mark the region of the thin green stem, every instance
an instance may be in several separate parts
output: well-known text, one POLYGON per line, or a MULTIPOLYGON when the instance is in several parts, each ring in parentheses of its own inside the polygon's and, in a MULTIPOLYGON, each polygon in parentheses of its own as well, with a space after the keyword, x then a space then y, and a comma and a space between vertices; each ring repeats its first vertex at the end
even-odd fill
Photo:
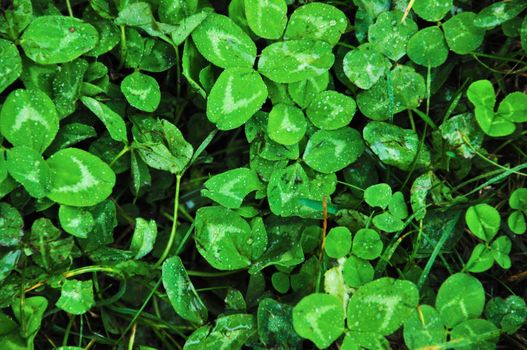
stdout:
POLYGON ((127 49, 126 34, 124 25, 121 25, 120 28, 121 35, 120 46, 120 62, 118 68, 118 70, 122 69, 124 65, 126 59, 127 49))
POLYGON ((125 145, 122 150, 118 153, 110 163, 110 167, 112 167, 117 161, 118 160, 131 149, 130 148, 128 145, 125 145))
POLYGON ((241 272, 239 270, 220 272, 208 272, 198 271, 188 270, 187 273, 189 276, 204 277, 222 277, 227 276, 241 272))
POLYGON ((66 0, 66 4, 68 13, 70 17, 73 17, 73 13, 72 8, 70 1, 71 0, 66 0))
MULTIPOLYGON (((511 170, 511 169, 504 166, 488 158, 482 154, 474 147, 472 145, 468 139, 465 135, 461 135, 465 143, 471 148, 474 153, 484 160, 493 165, 497 167, 506 171, 511 170)), ((514 173, 521 176, 527 177, 527 174, 517 171, 514 172, 514 173)))
POLYGON ((62 346, 67 346, 67 344, 70 332, 71 332, 71 328, 75 319, 76 316, 74 315, 70 315, 69 314, 70 318, 67 325, 66 330, 65 330, 63 339, 62 346))
POLYGON ((177 222, 179 210, 179 201, 180 191, 181 179, 182 175, 176 175, 176 186, 174 204, 174 210, 172 226, 169 239, 167 244, 163 253, 159 259, 154 266, 157 268, 161 265, 168 256, 172 248, 176 236, 177 222))
POLYGON ((129 323, 127 327, 122 333, 120 338, 119 339, 120 342, 127 333, 140 316, 150 300, 153 296, 159 287, 162 281, 162 278, 159 278, 159 279, 151 290, 149 294, 139 309, 134 315, 129 323))
POLYGON ((80 275, 85 273, 98 272, 104 272, 115 275, 122 276, 122 272, 118 270, 108 266, 104 266, 92 265, 94 266, 89 266, 83 267, 65 272, 63 275, 64 278, 69 278, 80 275))

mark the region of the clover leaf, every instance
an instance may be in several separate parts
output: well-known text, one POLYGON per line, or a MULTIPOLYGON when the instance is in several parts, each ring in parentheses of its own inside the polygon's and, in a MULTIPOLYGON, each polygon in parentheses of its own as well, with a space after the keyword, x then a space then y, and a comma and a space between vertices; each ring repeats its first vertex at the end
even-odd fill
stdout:
POLYGON ((332 344, 344 331, 344 318, 345 318, 343 306, 340 300, 336 297, 328 294, 318 293, 314 293, 303 298, 293 309, 293 325, 296 332, 302 337, 311 340, 318 348, 325 348, 332 344))

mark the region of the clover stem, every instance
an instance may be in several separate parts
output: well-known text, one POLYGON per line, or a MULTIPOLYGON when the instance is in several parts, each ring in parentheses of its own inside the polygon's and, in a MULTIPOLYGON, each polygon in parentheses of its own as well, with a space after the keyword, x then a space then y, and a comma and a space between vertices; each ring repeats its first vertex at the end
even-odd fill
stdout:
POLYGON ((118 68, 119 71, 124 65, 126 58, 127 49, 126 38, 125 26, 123 25, 120 26, 121 33, 120 58, 120 62, 118 68))
MULTIPOLYGON (((484 155, 482 154, 473 146, 465 135, 462 135, 462 139, 473 152, 482 159, 495 166, 501 169, 507 171, 511 169, 509 168, 508 168, 488 158, 484 155)), ((522 172, 516 171, 513 173, 522 176, 527 177, 527 174, 522 172)))
POLYGON ((118 153, 110 163, 110 167, 112 167, 118 159, 119 159, 126 153, 130 150, 130 146, 129 148, 127 145, 125 145, 122 150, 118 153))
POLYGON ((216 272, 205 272, 201 271, 187 270, 187 274, 190 276, 203 277, 222 277, 227 276, 238 273, 241 271, 239 270, 228 271, 216 272))
POLYGON ((69 278, 86 273, 95 272, 106 272, 110 274, 116 274, 122 277, 122 273, 118 270, 108 266, 102 266, 94 265, 92 266, 87 266, 65 272, 63 275, 64 278, 69 278))
POLYGON ((73 17, 73 13, 72 8, 70 1, 71 0, 66 0, 66 4, 68 13, 70 17, 73 17))
POLYGON ((175 240, 176 233, 177 223, 179 208, 179 199, 181 179, 182 175, 176 175, 176 186, 174 204, 174 210, 172 226, 169 239, 167 244, 163 253, 159 259, 154 265, 156 268, 160 266, 170 253, 172 247, 175 240))
POLYGON ((76 316, 77 315, 68 315, 70 316, 65 332, 63 339, 62 346, 66 346, 68 341, 69 335, 71 331, 71 328, 75 320, 76 316))
POLYGON ((322 239, 321 248, 319 258, 320 262, 322 260, 325 246, 327 229, 327 223, 328 219, 327 210, 327 202, 326 197, 324 194, 322 203, 323 207, 323 222, 322 239))

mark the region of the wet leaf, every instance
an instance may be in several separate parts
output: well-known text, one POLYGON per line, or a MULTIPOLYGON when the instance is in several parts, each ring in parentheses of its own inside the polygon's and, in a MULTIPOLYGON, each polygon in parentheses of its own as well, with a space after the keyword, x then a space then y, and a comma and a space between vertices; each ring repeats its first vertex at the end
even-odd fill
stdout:
POLYGON ((46 16, 38 17, 31 22, 24 32, 21 38, 21 45, 26 55, 34 61, 40 64, 49 64, 69 62, 88 52, 94 48, 98 41, 98 34, 96 29, 91 25, 81 20, 76 18, 57 15, 46 16))
POLYGON ((345 318, 343 306, 341 302, 337 297, 328 294, 316 293, 309 295, 301 300, 293 309, 293 325, 296 332, 302 337, 311 340, 319 348, 326 348, 341 335, 344 330, 344 318, 345 318))
POLYGON ((364 150, 364 144, 358 132, 354 129, 347 127, 335 130, 320 130, 314 133, 310 138, 306 146, 303 156, 303 160, 313 169, 326 174, 335 172, 343 169, 358 159, 364 150))
POLYGON ((445 280, 442 284, 438 292, 436 300, 436 308, 439 312, 442 321, 447 327, 451 328, 466 320, 479 317, 483 311, 485 300, 485 295, 483 287, 478 279, 467 274, 461 273, 456 273, 445 280))
POLYGON ((210 121, 216 124, 220 130, 230 130, 238 127, 242 125, 254 115, 261 107, 267 98, 268 94, 267 87, 258 73, 250 68, 231 68, 223 71, 216 81, 210 92, 207 102, 207 116, 210 121))
POLYGON ((197 324, 202 324, 207 320, 208 314, 207 309, 200 298, 188 276, 187 272, 180 258, 175 256, 166 260, 162 266, 162 282, 172 306, 178 315, 184 319, 197 324))

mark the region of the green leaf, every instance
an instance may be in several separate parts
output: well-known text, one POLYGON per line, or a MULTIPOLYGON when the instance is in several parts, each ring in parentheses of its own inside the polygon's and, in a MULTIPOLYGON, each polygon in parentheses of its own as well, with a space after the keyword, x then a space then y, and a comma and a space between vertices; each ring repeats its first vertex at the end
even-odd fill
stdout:
POLYGON ((493 207, 487 204, 478 204, 468 208, 465 215, 465 219, 468 227, 472 233, 483 241, 490 242, 498 232, 501 222, 501 218, 499 212, 493 207))
POLYGON ((370 262, 352 255, 344 262, 342 273, 344 281, 348 286, 353 288, 357 288, 367 283, 372 281, 374 278, 374 270, 370 262))
POLYGON ((48 195, 50 199, 60 204, 83 207, 84 206, 92 206, 101 202, 111 194, 116 181, 115 175, 111 168, 99 158, 85 151, 74 148, 67 148, 59 151, 52 155, 47 161, 47 163, 51 171, 52 181, 52 186, 48 195))
POLYGON ((494 88, 492 84, 489 80, 478 80, 470 85, 467 90, 467 96, 474 106, 479 107, 486 107, 492 111, 496 102, 496 98, 494 88))
POLYGON ((370 332, 383 335, 388 335, 396 331, 410 316, 413 310, 415 310, 419 300, 419 293, 417 287, 411 281, 399 280, 387 277, 384 277, 368 283, 360 287, 351 297, 348 304, 347 313, 348 317, 347 321, 348 327, 351 331, 370 332))
POLYGON ((452 329, 450 336, 450 341, 455 343, 462 342, 468 345, 455 347, 456 349, 471 350, 488 350, 495 349, 499 338, 500 332, 494 324, 489 321, 481 319, 471 319, 463 322, 452 329))
POLYGON ((133 107, 146 112, 152 112, 156 110, 160 103, 161 95, 159 86, 156 80, 150 76, 139 72, 135 72, 125 77, 121 83, 121 90, 127 100, 133 107))
POLYGON ((274 289, 280 293, 285 294, 289 290, 290 286, 290 284, 289 275, 285 273, 281 272, 275 272, 271 277, 271 281, 274 289))
MULTIPOLYGON (((21 250, 12 250, 2 254, 0 258, 0 282, 2 282, 7 277, 8 277, 12 270, 16 268, 18 262, 21 255, 21 250)), ((4 325, 2 318, 0 313, 0 323, 2 326, 0 326, 0 335, 1 333, 1 327, 4 325)))
POLYGON ((437 22, 444 18, 447 14, 453 7, 453 0, 416 0, 413 4, 412 10, 420 17, 425 20, 431 22, 437 22))
POLYGON ((400 219, 394 216, 390 212, 385 212, 375 216, 372 220, 375 227, 382 231, 389 232, 396 232, 401 230, 405 228, 404 222, 400 219))
POLYGON ((478 279, 467 274, 461 273, 457 273, 452 275, 443 282, 437 294, 436 301, 436 308, 439 312, 442 321, 447 327, 451 328, 469 319, 479 317, 483 310, 485 302, 485 292, 481 283, 478 279))
POLYGON ((258 73, 250 68, 231 68, 223 71, 214 84, 207 100, 207 117, 212 122, 221 130, 229 130, 237 128, 242 125, 252 117, 261 107, 267 98, 268 94, 267 87, 258 73))
POLYGON ((258 303, 257 317, 258 327, 258 334, 261 342, 268 347, 290 347, 294 348, 299 346, 301 339, 296 333, 293 328, 292 321, 292 308, 290 305, 276 301, 270 298, 265 298, 258 303))
POLYGON ((335 58, 332 52, 332 46, 324 42, 311 40, 291 40, 284 42, 277 42, 270 45, 263 49, 258 62, 258 71, 263 75, 273 81, 280 83, 293 83, 320 75, 328 71, 333 65, 335 58))
POLYGON ((68 233, 80 238, 87 238, 88 234, 94 229, 95 225, 95 221, 91 212, 85 208, 72 207, 63 205, 59 206, 59 221, 62 228, 68 233))
POLYGON ((311 340, 319 348, 327 348, 344 332, 344 311, 342 303, 337 297, 328 294, 318 293, 314 293, 303 298, 293 309, 293 325, 296 332, 302 337, 311 340))
POLYGON ((68 124, 62 125, 58 132, 56 137, 47 152, 54 152, 60 149, 66 148, 80 142, 97 136, 96 130, 91 126, 75 122, 73 122, 68 124))
POLYGON ((402 192, 398 191, 393 194, 389 202, 388 207, 390 213, 395 217, 402 220, 407 218, 408 216, 408 210, 404 196, 402 192))
POLYGON ((376 231, 371 229, 364 228, 357 231, 354 237, 353 242, 353 246, 352 251, 354 255, 360 258, 367 260, 371 260, 375 259, 381 255, 383 248, 383 243, 380 236, 376 231))
POLYGON ((232 169, 212 177, 204 183, 205 189, 202 190, 201 194, 205 197, 209 198, 221 205, 227 208, 240 208, 244 198, 251 192, 256 191, 263 190, 264 187, 254 170, 247 168, 238 168, 236 169, 232 169))
MULTIPOLYGON (((94 219, 95 225, 93 230, 86 239, 78 239, 80 245, 84 251, 93 251, 103 246, 113 242, 113 229, 117 226, 116 211, 116 206, 112 200, 105 200, 100 203, 88 209, 94 219)), ((131 252, 129 259, 133 256, 131 252)))
POLYGON ((298 105, 302 108, 308 107, 312 100, 321 92, 327 89, 329 82, 329 72, 322 73, 323 74, 293 83, 288 84, 287 91, 292 100, 298 105))
POLYGON ((435 26, 431 26, 420 30, 412 36, 408 42, 407 53, 410 59, 417 64, 433 68, 438 67, 444 63, 448 56, 448 49, 442 30, 435 26))
POLYGON ((145 26, 151 24, 154 20, 150 4, 146 2, 133 2, 131 3, 125 2, 123 8, 119 10, 118 16, 115 20, 115 24, 119 25, 136 26, 145 26))
POLYGON ((247 222, 234 212, 228 209, 221 207, 203 207, 197 211, 195 220, 196 228, 196 246, 201 255, 205 258, 210 265, 219 270, 234 270, 248 267, 251 263, 251 245, 253 242, 251 228, 247 222))
POLYGON ((324 249, 326 253, 329 257, 337 259, 341 258, 345 256, 350 252, 352 243, 352 235, 348 228, 342 226, 338 226, 340 227, 335 227, 330 230, 326 238, 324 249))
POLYGON ((442 28, 444 32, 447 43, 450 49, 457 54, 464 55, 476 50, 483 42, 485 35, 485 30, 477 27, 474 24, 474 19, 476 18, 476 14, 472 12, 464 11, 452 17, 444 23, 443 22, 442 28))
POLYGON ((23 146, 17 146, 7 150, 7 155, 6 164, 10 175, 18 182, 22 184, 28 193, 35 198, 41 198, 47 195, 51 186, 51 181, 50 170, 43 158, 38 152, 31 148, 23 146))
POLYGON ((357 130, 347 127, 335 130, 320 130, 314 133, 310 138, 307 144, 302 158, 311 168, 322 173, 329 174, 343 169, 357 160, 364 150, 364 144, 357 130))
POLYGON ((184 319, 200 325, 206 322, 208 315, 208 311, 195 289, 189 278, 185 268, 181 260, 177 255, 166 260, 162 266, 162 281, 168 297, 172 306, 178 315, 184 319))
POLYGON ((397 11, 383 12, 377 17, 376 22, 369 27, 368 34, 369 41, 374 49, 378 52, 382 53, 392 60, 397 61, 406 54, 406 46, 409 40, 418 30, 416 23, 411 18, 406 18, 404 22, 401 21, 403 14, 401 11, 395 10, 397 11))
POLYGON ((403 129, 395 125, 383 122, 378 122, 374 121, 368 123, 363 130, 363 137, 369 147, 379 158, 385 164, 394 166, 402 170, 409 170, 414 162, 416 168, 427 167, 430 163, 430 154, 425 145, 419 146, 420 141, 417 135, 413 130, 403 129))
POLYGON ((527 122, 527 94, 520 92, 514 92, 507 95, 500 103, 498 109, 498 115, 508 121, 519 123, 523 122, 527 122))
POLYGON ((24 32, 21 38, 21 45, 26 55, 34 61, 40 64, 51 64, 68 62, 73 60, 93 49, 97 45, 98 39, 98 34, 96 29, 91 25, 77 18, 57 15, 46 16, 38 17, 31 22, 24 32))
POLYGON ((150 220, 148 221, 142 218, 138 217, 135 221, 135 227, 130 246, 130 250, 135 253, 135 259, 140 259, 142 258, 152 251, 157 235, 157 226, 155 220, 150 220))
POLYGON ((357 103, 359 108, 364 115, 373 120, 389 120, 392 113, 398 113, 407 109, 417 108, 426 94, 426 86, 423 77, 412 68, 408 66, 397 65, 390 74, 391 78, 391 88, 388 87, 388 81, 385 79, 379 80, 370 90, 360 92, 357 97, 357 103), (393 92, 393 95, 389 93, 390 88, 393 92))
POLYGON ((511 1, 506 1, 496 2, 485 8, 479 13, 474 20, 474 25, 481 28, 487 29, 491 29, 515 17, 521 13, 527 7, 527 3, 521 0, 513 0, 511 1))
POLYGON ((384 76, 389 68, 390 64, 388 60, 381 54, 373 50, 370 45, 365 44, 348 52, 343 59, 343 69, 346 76, 350 81, 358 87, 366 90, 371 88, 374 84, 378 82, 380 78, 384 76))
POLYGON ((219 349, 232 350, 241 349, 248 340, 255 335, 257 331, 255 318, 249 314, 234 314, 221 316, 217 318, 214 327, 210 325, 203 326, 192 333, 185 343, 184 350, 219 349))
POLYGON ((155 169, 168 171, 174 174, 180 174, 186 167, 190 161, 194 151, 192 145, 187 142, 178 128, 167 120, 159 120, 142 117, 132 117, 134 124, 132 131, 134 138, 134 145, 142 159, 147 165, 155 169))
POLYGON ((307 124, 304 114, 299 108, 284 104, 275 104, 269 114, 267 130, 270 139, 280 144, 287 145, 293 145, 298 143, 304 136, 306 132, 307 124))
POLYGON ((26 146, 32 148, 41 154, 49 146, 55 137, 59 128, 59 118, 55 106, 50 98, 45 94, 38 90, 24 90, 20 89, 11 92, 5 101, 0 112, 0 132, 9 142, 15 146, 26 146))
POLYGON ((346 30, 348 23, 346 16, 342 11, 332 5, 319 2, 312 2, 299 7, 293 12, 289 20, 284 36, 284 40, 305 39, 320 40, 328 43, 333 46, 337 44, 341 36, 346 30))
POLYGON ((132 179, 132 186, 133 192, 136 197, 138 196, 141 190, 147 188, 151 186, 151 175, 148 167, 144 161, 138 156, 137 156, 135 151, 131 151, 131 162, 130 167, 132 179))
POLYGON ((248 25, 253 32, 259 37, 267 39, 279 39, 282 35, 287 23, 287 4, 285 0, 244 0, 245 9, 245 13, 248 25))
POLYGON ((53 96, 57 111, 61 119, 73 113, 77 108, 76 103, 81 93, 81 88, 85 74, 88 68, 88 62, 83 59, 78 59, 71 62, 64 63, 54 76, 52 84, 53 96))
POLYGON ((109 133, 112 138, 117 141, 127 142, 126 126, 124 121, 122 117, 111 109, 106 105, 91 97, 83 96, 81 99, 82 103, 91 111, 102 121, 109 133))
POLYGON ((91 24, 95 27, 99 34, 99 39, 96 45, 92 50, 88 51, 85 55, 88 56, 97 57, 102 55, 110 51, 119 43, 120 39, 120 35, 118 27, 113 23, 115 22, 105 19, 99 18, 95 21, 91 21, 91 24))
POLYGON ((5 246, 9 247, 18 245, 23 234, 22 228, 23 226, 23 220, 20 214, 16 208, 7 203, 0 203, 0 246, 5 246))
POLYGON ((508 220, 508 225, 511 231, 516 234, 522 234, 526 232, 527 232, 527 224, 525 216, 522 212, 518 211, 514 211, 509 215, 508 220))
POLYGON ((61 295, 56 304, 57 307, 71 314, 78 315, 82 315, 92 308, 95 304, 93 292, 93 285, 92 280, 80 281, 72 279, 73 280, 65 280, 61 289, 61 295))
POLYGON ((187 0, 183 1, 173 0, 159 0, 158 14, 161 21, 162 22, 175 25, 180 23, 190 16, 195 13, 198 7, 198 0, 187 0))
POLYGON ((494 259, 492 251, 487 247, 483 244, 477 244, 473 250, 471 255, 465 266, 466 271, 472 272, 474 273, 478 273, 486 271, 492 267, 494 263, 494 259))
POLYGON ((328 90, 320 93, 312 100, 306 112, 308 117, 315 126, 321 129, 328 130, 335 130, 346 126, 351 122, 356 110, 356 104, 352 97, 333 91, 328 90))
MULTIPOLYGON (((177 29, 172 32, 171 35, 174 44, 178 45, 182 44, 201 23, 206 19, 209 14, 209 11, 201 11, 183 19, 177 27, 177 29)), ((180 2, 173 2, 176 3, 183 4, 180 2)))
POLYGON ((420 305, 410 316, 404 324, 403 334, 405 343, 410 350, 424 348, 434 346, 439 346, 446 341, 447 332, 439 316, 439 314, 432 306, 426 305, 420 305))
POLYGON ((383 209, 387 207, 392 196, 392 189, 388 184, 384 183, 380 183, 367 187, 364 193, 364 199, 369 206, 374 207, 379 207, 383 209))
POLYGON ((476 120, 483 131, 488 135, 494 137, 499 137, 506 136, 512 134, 515 130, 515 125, 511 122, 494 113, 491 109, 481 106, 476 106, 475 111, 476 120))
POLYGON ((510 239, 506 236, 500 236, 492 243, 491 247, 493 256, 496 262, 504 269, 508 269, 512 266, 511 258, 509 257, 512 247, 512 243, 510 239))
POLYGON ((223 68, 244 67, 249 68, 253 66, 256 55, 256 46, 249 36, 236 24, 229 18, 225 16, 217 14, 210 14, 192 33, 192 38, 199 52, 210 62, 217 66, 223 68))
MULTIPOLYGON (((20 329, 20 335, 25 338, 33 338, 37 333, 40 328, 43 317, 48 305, 48 302, 46 298, 41 296, 34 296, 36 297, 25 298, 23 302, 19 299, 13 301, 12 308, 13 313, 20 324, 25 324, 24 328, 20 329)), ((27 347, 24 347, 19 350, 27 349, 27 347)))
POLYGON ((392 72, 392 77, 394 100, 394 113, 396 113, 408 109, 416 108, 420 105, 421 101, 425 96, 426 92, 425 82, 422 76, 411 67, 403 65, 399 65, 394 68, 392 72))
POLYGON ((513 209, 527 211, 527 188, 518 188, 512 192, 512 193, 509 198, 509 206, 513 209))
POLYGON ((322 213, 322 207, 314 208, 308 206, 309 200, 321 202, 324 195, 328 196, 334 192, 336 187, 336 177, 334 174, 326 175, 319 174, 314 178, 310 179, 302 166, 298 162, 281 169, 273 171, 267 189, 268 202, 271 210, 275 215, 279 215, 285 217, 293 215, 304 217, 319 217, 322 213))
POLYGON ((487 319, 491 321, 497 326, 509 334, 515 333, 524 323, 527 318, 527 306, 525 301, 521 296, 511 295, 505 299, 498 297, 491 299, 487 304, 485 308, 485 315, 487 319))
POLYGON ((383 336, 372 332, 364 332, 348 331, 346 335, 340 348, 342 350, 350 350, 371 349, 384 349, 382 350, 390 349, 390 344, 387 339, 383 336))
POLYGON ((472 114, 470 113, 465 113, 454 116, 443 122, 443 123, 439 128, 442 137, 455 152, 463 158, 469 159, 475 156, 475 152, 480 148, 483 142, 484 135, 478 126, 472 114), (470 144, 470 147, 467 143, 467 139, 470 144))
POLYGON ((14 44, 4 39, 0 39, 0 94, 9 86, 18 79, 22 72, 22 61, 19 52, 14 44))

